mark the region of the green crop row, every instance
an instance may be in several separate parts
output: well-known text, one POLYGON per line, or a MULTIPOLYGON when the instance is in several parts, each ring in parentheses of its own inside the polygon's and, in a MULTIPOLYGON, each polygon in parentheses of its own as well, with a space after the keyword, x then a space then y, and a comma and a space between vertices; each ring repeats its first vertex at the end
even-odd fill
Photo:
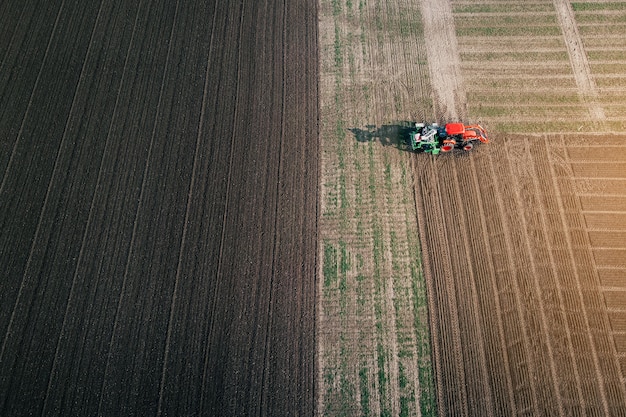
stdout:
POLYGON ((503 36, 557 36, 561 35, 561 29, 556 25, 554 26, 474 26, 457 28, 456 33, 458 37, 469 36, 500 37, 503 36))
POLYGON ((552 5, 548 3, 543 4, 537 3, 533 3, 529 4, 524 2, 520 2, 516 3, 496 4, 462 4, 453 6, 453 13, 509 13, 532 12, 551 12, 554 10, 552 5))
POLYGON ((577 12, 591 11, 614 10, 626 10, 626 3, 622 2, 575 2, 571 3, 573 10, 577 12))

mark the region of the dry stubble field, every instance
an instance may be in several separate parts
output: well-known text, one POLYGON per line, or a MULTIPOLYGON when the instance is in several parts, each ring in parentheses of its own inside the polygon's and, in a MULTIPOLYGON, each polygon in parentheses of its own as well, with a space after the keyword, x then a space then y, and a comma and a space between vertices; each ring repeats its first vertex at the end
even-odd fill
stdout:
MULTIPOLYGON (((509 415, 620 415, 626 413, 625 373, 626 341, 626 265, 624 261, 626 224, 626 194, 623 95, 626 90, 623 47, 626 6, 615 2, 530 1, 521 6, 512 1, 463 1, 441 2, 422 0, 417 6, 407 1, 321 2, 322 204, 320 232, 324 241, 318 307, 318 414, 370 415, 374 414, 509 415), (416 156, 398 149, 400 120, 448 120, 459 119, 482 122, 492 134, 492 142, 469 155, 416 156), (428 300, 432 350, 416 351, 420 359, 407 361, 397 346, 405 339, 398 317, 424 303, 424 295, 428 300), (420 248, 403 253, 419 272, 413 276, 398 267, 400 257, 393 242, 401 234, 413 235, 417 225, 420 248), (403 313, 397 289, 398 276, 418 288, 426 286, 403 313), (411 403, 405 376, 411 365, 422 378, 410 386, 417 403, 411 403), (404 189, 414 183, 415 221, 404 189), (417 363, 433 363, 434 379, 417 363), (327 272, 337 272, 337 280, 325 280, 327 272), (367 253, 375 265, 368 269, 367 253), (404 208, 391 205, 400 200, 404 208)), ((412 334, 416 335, 423 324, 415 321, 412 334)))

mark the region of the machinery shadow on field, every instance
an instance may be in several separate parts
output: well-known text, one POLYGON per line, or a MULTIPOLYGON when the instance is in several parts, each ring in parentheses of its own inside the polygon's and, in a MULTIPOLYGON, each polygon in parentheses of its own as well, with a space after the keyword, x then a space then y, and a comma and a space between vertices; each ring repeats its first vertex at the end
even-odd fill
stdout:
POLYGON ((411 151, 409 144, 409 134, 412 130, 412 124, 409 122, 399 122, 396 124, 391 124, 378 126, 374 125, 366 125, 364 129, 354 127, 348 129, 354 136, 358 142, 366 142, 379 141, 384 146, 391 146, 404 151, 411 151))

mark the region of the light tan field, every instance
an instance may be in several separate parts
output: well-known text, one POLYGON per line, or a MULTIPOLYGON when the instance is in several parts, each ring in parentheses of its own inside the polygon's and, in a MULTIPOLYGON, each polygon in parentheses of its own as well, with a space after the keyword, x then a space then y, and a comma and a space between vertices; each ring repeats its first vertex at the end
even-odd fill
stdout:
POLYGON ((318 372, 317 395, 318 415, 626 415, 626 124, 626 66, 626 30, 603 32, 598 21, 624 26, 626 6, 614 2, 572 3, 564 0, 519 2, 507 1, 322 1, 320 31, 322 53, 321 118, 322 173, 320 230, 322 246, 317 322, 318 372), (415 155, 402 147, 403 122, 407 120, 481 122, 491 134, 492 141, 467 154, 415 155))

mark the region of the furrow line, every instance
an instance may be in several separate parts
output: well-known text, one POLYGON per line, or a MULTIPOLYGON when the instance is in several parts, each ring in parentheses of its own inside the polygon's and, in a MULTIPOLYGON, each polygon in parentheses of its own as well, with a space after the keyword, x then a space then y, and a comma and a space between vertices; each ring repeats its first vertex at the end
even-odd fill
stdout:
MULTIPOLYGON (((151 156, 153 150, 156 134, 157 124, 156 122, 159 118, 166 78, 167 71, 171 50, 171 42, 169 43, 167 55, 160 86, 157 107, 155 113, 155 118, 145 164, 142 176, 140 192, 138 198, 138 203, 136 207, 128 253, 125 261, 125 265, 119 297, 114 316, 113 327, 108 345, 107 354, 107 358, 100 391, 100 400, 98 406, 98 414, 101 414, 107 377, 111 360, 111 352, 119 322, 119 318, 127 283, 134 247, 136 240, 139 218, 145 193, 145 189, 148 175, 151 156)), ((175 25, 175 20, 172 25, 170 36, 170 41, 175 25)), ((132 39, 129 45, 129 51, 132 44, 132 39)), ((142 9, 139 6, 138 11, 142 9)))
MULTIPOLYGON (((432 360, 435 378, 437 401, 438 404, 444 404, 444 392, 442 370, 442 359, 441 357, 442 349, 440 345, 440 321, 438 312, 439 304, 435 295, 437 287, 434 281, 431 255, 431 251, 428 250, 430 242, 428 236, 426 224, 428 210, 426 210, 425 203, 427 194, 422 188, 423 186, 419 176, 417 158, 411 158, 411 165, 413 173, 413 178, 414 198, 417 221, 421 251, 422 265, 426 287, 427 301, 428 307, 433 360, 432 360)), ((443 414, 443 411, 440 406, 439 412, 443 414)))
MULTIPOLYGON (((470 330, 464 333, 473 339, 475 331, 476 351, 472 351, 475 344, 466 339, 465 344, 469 351, 466 357, 480 358, 478 366, 471 361, 471 369, 476 365, 477 370, 473 370, 472 375, 478 374, 483 385, 474 388, 474 384, 467 384, 472 389, 477 389, 468 399, 480 399, 485 403, 476 403, 471 406, 472 409, 484 410, 486 416, 495 416, 495 411, 492 387, 489 381, 489 370, 486 357, 485 333, 480 316, 480 305, 476 285, 477 278, 486 274, 481 271, 475 271, 476 266, 475 255, 480 251, 475 247, 474 240, 467 234, 471 232, 470 223, 473 223, 471 212, 466 216, 465 210, 470 208, 477 209, 475 200, 472 205, 472 198, 473 193, 469 190, 469 196, 463 196, 459 185, 467 183, 467 177, 476 179, 477 174, 470 162, 469 171, 467 165, 469 161, 464 158, 468 155, 464 155, 460 158, 452 159, 452 176, 455 192, 453 197, 456 202, 455 207, 464 207, 458 211, 458 218, 454 219, 454 226, 459 229, 461 237, 458 242, 463 241, 461 250, 455 253, 459 255, 464 251, 465 257, 460 256, 458 260, 462 260, 461 268, 456 275, 459 280, 465 278, 463 288, 469 288, 469 297, 463 291, 459 291, 459 299, 469 298, 468 303, 473 313, 473 319, 469 324, 470 330), (470 172, 465 175, 460 175, 458 166, 462 163, 464 172, 470 172)), ((463 192, 468 193, 467 187, 463 192)))
MULTIPOLYGON (((214 288, 214 294, 210 297, 213 301, 210 310, 210 317, 215 317, 215 313, 219 304, 218 296, 220 287, 223 262, 224 247, 226 231, 226 223, 228 216, 228 209, 230 201, 234 152, 236 135, 235 130, 240 105, 239 100, 239 95, 241 83, 241 58, 242 52, 240 48, 237 48, 235 91, 234 94, 233 123, 231 129, 228 170, 227 169, 226 189, 224 197, 224 208, 221 221, 222 228, 220 236, 219 251, 217 266, 215 276, 217 283, 214 288)), ((241 45, 243 28, 243 11, 244 5, 242 3, 239 9, 239 28, 236 43, 238 47, 241 45)), ((206 349, 202 377, 202 387, 206 386, 210 349, 206 349)), ((215 319, 210 321, 207 336, 207 340, 214 340, 215 319)), ((205 400, 205 391, 203 388, 200 399, 200 407, 202 410, 205 400)), ((229 22, 225 22, 224 29, 226 31, 229 22)), ((209 51, 212 51, 212 43, 209 51)))
MULTIPOLYGON (((535 373, 536 367, 534 355, 532 354, 527 332, 528 327, 527 320, 523 311, 522 292, 518 284, 519 272, 512 255, 517 252, 511 237, 512 235, 506 213, 510 212, 505 206, 504 197, 495 198, 499 216, 502 220, 503 238, 505 246, 506 263, 511 274, 512 291, 515 304, 516 320, 520 328, 522 347, 522 351, 523 357, 519 358, 522 362, 528 364, 527 371, 528 375, 520 375, 517 382, 518 390, 526 385, 531 392, 525 396, 523 392, 517 393, 522 397, 516 397, 516 404, 520 412, 527 412, 531 410, 533 414, 538 414, 539 410, 537 388, 534 382, 536 378, 535 373)), ((493 178, 497 178, 508 177, 505 173, 501 172, 503 168, 497 164, 502 161, 505 156, 498 153, 496 148, 496 152, 489 156, 489 168, 493 178)), ((494 184, 497 196, 505 196, 509 195, 503 191, 496 180, 494 184)))
MULTIPOLYGON (((496 280, 498 279, 494 265, 500 261, 494 257, 494 249, 491 242, 492 241, 487 222, 487 216, 480 215, 480 222, 481 230, 475 233, 479 236, 483 236, 485 252, 488 254, 488 272, 487 274, 489 283, 485 285, 490 287, 490 291, 485 289, 485 297, 490 300, 492 299, 495 306, 498 333, 494 338, 493 344, 491 352, 502 352, 502 361, 501 365, 504 371, 504 378, 506 381, 506 398, 508 404, 503 397, 501 406, 497 409, 504 412, 507 406, 511 408, 506 414, 517 415, 517 409, 514 394, 514 390, 510 366, 510 358, 508 352, 503 320, 504 311, 502 307, 502 303, 496 280), (500 342, 498 346, 496 341, 500 342)), ((488 191, 493 189, 494 185, 493 177, 486 175, 482 175, 479 182, 479 173, 477 166, 479 162, 482 170, 485 169, 485 162, 489 159, 485 156, 481 154, 480 159, 471 158, 470 163, 473 174, 471 177, 473 181, 474 190, 470 191, 472 196, 476 196, 478 213, 488 213, 481 197, 486 196, 490 199, 492 192, 481 192, 481 184, 485 184, 489 183, 488 191)), ((500 363, 494 360, 493 367, 494 371, 500 367, 500 363)), ((484 315, 488 318, 492 311, 486 310, 484 315)), ((497 396, 500 391, 496 389, 494 395, 497 396)), ((497 386, 494 382, 494 387, 497 386)))
MULTIPOLYGON (((585 401, 582 389, 582 383, 580 374, 578 369, 575 365, 576 361, 576 353, 574 350, 572 330, 569 323, 565 312, 567 308, 564 300, 563 289, 558 280, 559 268, 554 255, 555 249, 565 245, 565 241, 560 239, 559 240, 551 239, 548 233, 553 222, 549 221, 545 210, 540 211, 540 223, 544 238, 548 245, 547 253, 550 263, 550 274, 554 280, 554 286, 557 297, 562 327, 565 331, 568 352, 572 367, 572 371, 576 384, 575 388, 579 398, 573 403, 579 403, 584 409, 585 401)), ((554 194, 550 188, 544 189, 547 185, 547 181, 539 181, 538 178, 550 178, 551 174, 547 157, 549 151, 545 140, 534 140, 535 145, 541 149, 535 153, 536 157, 531 162, 533 171, 538 175, 532 175, 534 191, 537 195, 543 197, 542 206, 546 208, 549 213, 556 213, 558 206, 554 198, 554 194)), ((561 376, 566 375, 568 371, 562 371, 561 376)), ((555 316, 558 312, 554 312, 555 316)))
MULTIPOLYGON (((92 47, 93 38, 101 16, 103 1, 101 0, 98 11, 91 34, 87 50, 83 62, 79 79, 70 108, 60 145, 56 157, 54 166, 42 208, 40 217, 31 248, 25 270, 26 275, 30 264, 35 244, 38 239, 40 228, 49 198, 50 190, 54 181, 62 149, 67 137, 68 132, 75 106, 76 100, 84 80, 84 73, 92 47)), ((59 355, 59 349, 62 337, 66 324, 71 301, 74 295, 76 281, 85 243, 94 200, 96 194, 94 193, 90 209, 86 226, 84 230, 81 246, 73 277, 61 326, 57 340, 51 369, 48 377, 48 381, 42 409, 42 417, 46 411, 54 373, 56 368, 59 355)), ((22 278, 25 280, 26 276, 22 278)))
MULTIPOLYGON (((38 74, 30 94, 29 101, 25 112, 21 122, 17 136, 13 144, 10 156, 0 184, 0 195, 2 195, 5 187, 8 175, 12 167, 15 156, 20 139, 23 135, 25 125, 31 109, 34 97, 39 85, 52 43, 57 31, 58 24, 65 5, 65 0, 62 1, 56 16, 54 25, 47 43, 45 51, 38 74)), ((0 359, 2 356, 0 351, 0 353, 0 359)), ((3 344, 3 351, 4 349, 4 342, 3 344)))

